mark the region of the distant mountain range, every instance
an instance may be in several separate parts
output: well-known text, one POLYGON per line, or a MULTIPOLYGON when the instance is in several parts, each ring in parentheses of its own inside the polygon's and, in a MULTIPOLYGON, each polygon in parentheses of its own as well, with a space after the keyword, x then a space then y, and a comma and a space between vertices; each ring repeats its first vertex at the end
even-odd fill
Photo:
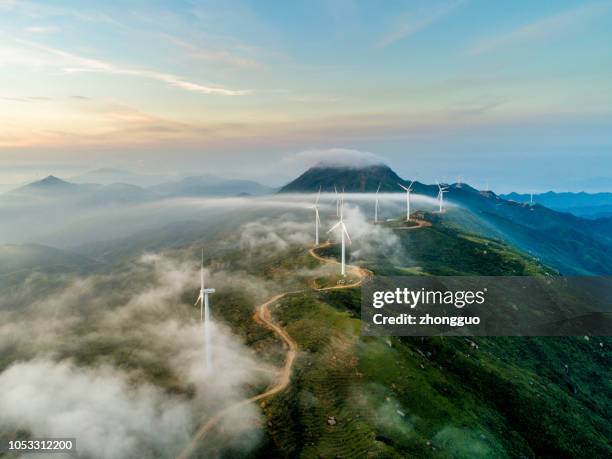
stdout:
MULTIPOLYGON (((480 191, 466 184, 450 184, 445 200, 461 205, 462 209, 450 210, 442 217, 470 230, 505 240, 532 254, 551 266, 567 274, 612 274, 612 217, 593 220, 554 210, 539 204, 531 206, 520 199, 507 200, 490 191, 480 191)), ((334 186, 347 192, 375 192, 380 183, 382 192, 404 192, 397 183, 406 184, 411 182, 400 177, 387 166, 379 165, 359 168, 343 167, 330 167, 319 165, 308 170, 292 182, 281 188, 280 192, 300 192, 333 191, 334 186)), ((437 186, 414 182, 413 187, 414 193, 434 197, 439 193, 437 186)))
MULTIPOLYGON (((559 193, 551 191, 533 195, 533 201, 553 209, 572 213, 576 215, 591 218, 612 217, 612 193, 591 193, 581 192, 577 193, 565 192, 559 193)), ((530 194, 521 194, 512 192, 501 196, 505 199, 512 200, 518 202, 530 202, 530 194)))
MULTIPOLYGON (((128 183, 121 182, 103 183, 73 183, 51 175, 41 180, 36 181, 7 192, 5 196, 14 196, 51 199, 55 196, 69 196, 76 200, 102 204, 116 202, 132 202, 143 201, 168 197, 195 196, 220 196, 259 195, 271 193, 274 189, 260 184, 255 181, 226 179, 211 175, 196 176, 188 177, 178 180, 167 181, 148 187, 143 187, 128 183)), ((91 176, 109 174, 107 178, 121 176, 129 179, 130 173, 122 174, 117 170, 111 169, 94 171, 91 176)), ((85 173, 81 178, 90 176, 85 173)))

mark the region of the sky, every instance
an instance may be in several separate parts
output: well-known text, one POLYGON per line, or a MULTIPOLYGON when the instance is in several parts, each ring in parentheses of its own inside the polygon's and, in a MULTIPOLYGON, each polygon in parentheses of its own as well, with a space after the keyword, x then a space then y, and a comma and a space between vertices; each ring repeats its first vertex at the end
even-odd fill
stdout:
POLYGON ((146 173, 170 172, 184 174, 212 173, 280 185, 301 172, 303 152, 355 151, 379 157, 405 178, 452 181, 458 176, 478 187, 488 182, 494 190, 612 189, 612 1, 386 1, 314 0, 306 2, 258 1, 34 1, 0 0, 0 185, 23 183, 52 173, 64 177, 100 167, 118 167, 146 173))

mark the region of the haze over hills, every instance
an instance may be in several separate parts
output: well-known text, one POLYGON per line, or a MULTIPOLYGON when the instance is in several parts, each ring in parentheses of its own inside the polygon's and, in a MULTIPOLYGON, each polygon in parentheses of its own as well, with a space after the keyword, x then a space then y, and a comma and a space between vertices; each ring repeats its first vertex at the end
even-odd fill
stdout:
MULTIPOLYGON (((502 198, 491 191, 479 191, 466 184, 450 184, 445 199, 458 207, 449 207, 443 218, 465 228, 487 236, 500 238, 537 257, 546 263, 566 274, 612 274, 612 218, 591 220, 556 211, 539 204, 531 205, 502 198)), ((63 241, 59 248, 68 241, 61 233, 73 219, 80 221, 79 226, 94 232, 100 217, 98 210, 104 208, 128 210, 128 205, 144 205, 169 198, 192 197, 215 197, 268 194, 272 189, 251 181, 222 179, 214 176, 194 176, 145 188, 126 184, 74 184, 50 175, 45 179, 27 185, 0 196, 0 213, 8 223, 3 229, 4 241, 13 242, 39 241, 35 228, 46 227, 49 238, 45 238, 41 241, 55 246, 55 241, 63 241), (35 239, 23 239, 23 228, 32 228, 35 239), (57 213, 56 205, 62 207, 61 215, 57 213)), ((380 183, 381 192, 405 193, 397 183, 407 185, 411 182, 401 178, 387 165, 371 165, 360 167, 319 165, 309 169, 292 182, 281 188, 280 193, 315 192, 319 190, 333 192, 335 186, 348 192, 375 192, 380 183)), ((436 198, 438 186, 413 182, 413 194, 436 198)), ((145 222, 147 217, 141 223, 133 221, 134 231, 143 231, 152 229, 145 222)), ((172 222, 157 221, 151 217, 150 224, 160 228, 172 222)), ((127 237, 128 233, 119 231, 115 237, 127 237)), ((434 210, 434 205, 430 203, 428 210, 434 210)), ((80 237, 77 245, 85 242, 80 237)))
MULTIPOLYGON (((591 218, 609 217, 612 216, 612 193, 607 192, 597 193, 591 193, 581 192, 577 193, 565 192, 550 192, 533 194, 533 201, 556 210, 573 213, 575 215, 591 218)), ((505 199, 521 202, 530 202, 530 195, 525 193, 521 194, 512 192, 501 196, 505 199)))
POLYGON ((86 199, 86 193, 97 193, 101 195, 99 201, 114 201, 118 196, 120 200, 133 201, 169 197, 192 196, 219 196, 260 195, 272 192, 273 188, 248 180, 236 180, 221 178, 213 175, 191 176, 176 180, 164 181, 153 186, 143 187, 133 183, 140 181, 140 175, 113 169, 96 170, 90 175, 86 174, 79 177, 94 177, 105 176, 106 180, 99 182, 84 182, 74 183, 51 175, 41 180, 33 182, 7 192, 7 196, 26 195, 47 198, 63 194, 70 194, 76 199, 86 199), (134 181, 109 180, 123 178, 128 179, 135 178, 134 181))
POLYGON ((76 273, 83 274, 89 272, 99 264, 95 261, 78 253, 58 249, 38 244, 7 244, 0 246, 0 287, 4 287, 21 281, 35 273, 76 273))
MULTIPOLYGON (((167 199, 148 188, 122 184, 98 185, 72 184, 53 177, 21 191, 34 197, 30 205, 22 198, 12 200, 21 231, 37 226, 53 232, 61 250, 34 244, 0 246, 0 301, 11 314, 6 322, 16 327, 0 361, 0 371, 53 353, 75 361, 82 372, 102 364, 119 372, 138 372, 134 385, 149 384, 170 400, 183 400, 194 409, 194 419, 210 419, 221 408, 266 390, 270 385, 253 377, 240 384, 245 391, 219 403, 219 390, 197 372, 196 384, 175 364, 185 349, 201 365, 202 334, 199 311, 192 304, 199 282, 200 251, 203 246, 207 284, 217 289, 211 309, 221 337, 227 328, 241 345, 239 353, 217 359, 224 364, 214 377, 253 367, 244 356, 256 355, 265 375, 285 363, 288 350, 276 335, 253 320, 253 309, 281 292, 291 292, 270 307, 270 315, 295 341, 298 351, 287 387, 261 404, 248 404, 260 417, 252 424, 263 433, 241 457, 430 457, 433 451, 444 457, 577 457, 586 450, 592 457, 606 457, 610 451, 608 338, 437 337, 423 338, 362 336, 360 287, 315 290, 313 284, 337 286, 338 244, 313 249, 328 263, 312 256, 312 213, 307 206, 319 186, 314 173, 309 195, 277 194, 272 196, 240 198, 167 199), (128 194, 144 193, 150 201, 120 202, 114 208, 91 200, 111 188, 128 194), (52 332, 47 340, 30 339, 31 330, 52 332), (215 404, 200 407, 198 395, 209 393, 215 404), (48 196, 41 207, 31 204, 48 196)), ((606 270, 605 220, 596 220, 584 231, 584 219, 547 209, 504 200, 492 192, 481 192, 466 185, 449 185, 447 212, 438 214, 433 201, 415 199, 420 218, 431 224, 406 232, 403 223, 403 192, 393 180, 407 183, 390 170, 378 169, 372 177, 362 167, 352 178, 349 170, 338 171, 345 184, 368 189, 382 173, 399 194, 385 193, 381 206, 389 220, 375 226, 371 220, 371 195, 347 195, 346 219, 353 242, 348 251, 351 263, 380 276, 545 276, 557 274, 549 265, 499 238, 510 237, 529 241, 564 269, 590 268, 586 255, 598 270, 606 270)), ((336 219, 332 195, 321 196, 321 219, 326 226, 336 219)), ((415 183, 415 193, 434 197, 438 186, 415 183)), ((74 399, 62 413, 87 404, 93 390, 74 399)), ((205 449, 217 441, 213 431, 201 443, 205 449)), ((56 395, 42 384, 36 393, 56 395)), ((223 352, 225 344, 219 339, 214 352, 223 352)), ((187 181, 197 191, 201 180, 187 181)), ((539 315, 537 307, 524 313, 539 315)))
MULTIPOLYGON (((499 237, 539 257, 547 263, 568 274, 612 274, 612 219, 589 220, 566 213, 559 212, 538 204, 531 206, 527 204, 504 199, 491 191, 479 191, 468 184, 454 184, 448 185, 448 191, 444 199, 464 207, 464 212, 450 209, 444 217, 461 225, 469 224, 471 229, 487 235, 499 237), (465 211, 471 212, 472 217, 466 216, 465 211)), ((316 192, 320 186, 323 191, 333 191, 334 184, 347 192, 375 192, 380 182, 382 191, 404 193, 397 183, 407 185, 410 181, 401 178, 387 166, 379 165, 360 167, 329 167, 320 165, 311 168, 295 180, 283 187, 279 192, 316 192)), ((413 182, 413 193, 433 197, 437 196, 438 186, 413 182)))
POLYGON ((173 179, 172 175, 164 174, 144 174, 122 169, 112 168, 101 168, 95 170, 89 171, 79 175, 67 178, 67 181, 74 183, 89 183, 106 184, 123 183, 146 187, 156 185, 173 179))
POLYGON ((175 181, 168 181, 148 188, 148 190, 162 196, 226 196, 249 195, 261 195, 271 193, 273 189, 253 181, 245 180, 235 180, 225 179, 212 175, 203 175, 201 176, 191 176, 175 181))

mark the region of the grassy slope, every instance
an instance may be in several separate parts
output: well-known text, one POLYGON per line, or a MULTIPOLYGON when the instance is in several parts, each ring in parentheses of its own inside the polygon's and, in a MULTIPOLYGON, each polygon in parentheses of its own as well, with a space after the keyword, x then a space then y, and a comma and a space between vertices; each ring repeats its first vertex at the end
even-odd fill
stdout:
MULTIPOLYGON (((603 457, 612 454, 610 419, 612 386, 609 369, 611 340, 607 339, 561 338, 388 338, 361 337, 359 331, 359 289, 294 295, 278 305, 274 315, 284 323, 302 348, 290 389, 269 402, 265 410, 269 420, 267 449, 273 446, 276 455, 291 457, 533 457, 603 457), (334 416, 338 424, 328 425, 328 416, 334 416)), ((462 233, 453 227, 437 225, 432 228, 397 232, 410 256, 405 265, 391 264, 397 260, 364 260, 365 264, 377 273, 398 274, 418 266, 423 274, 450 275, 464 274, 531 275, 550 271, 518 252, 496 241, 462 233)))

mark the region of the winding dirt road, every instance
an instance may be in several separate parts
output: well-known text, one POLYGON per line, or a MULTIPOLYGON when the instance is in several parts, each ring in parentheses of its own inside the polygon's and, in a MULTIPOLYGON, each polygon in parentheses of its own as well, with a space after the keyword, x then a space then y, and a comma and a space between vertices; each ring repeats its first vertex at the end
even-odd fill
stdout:
MULTIPOLYGON (((289 294, 302 292, 303 290, 287 292, 276 295, 257 307, 253 320, 272 331, 282 340, 287 350, 284 367, 278 372, 278 378, 273 385, 264 392, 247 399, 242 400, 227 407, 218 412, 201 425, 188 444, 177 457, 177 459, 188 459, 208 432, 218 424, 226 414, 238 408, 272 396, 286 389, 290 382, 293 365, 299 349, 298 345, 294 339, 288 334, 286 330, 274 321, 269 307, 273 304, 289 294)), ((347 265, 349 273, 356 277, 355 281, 348 284, 341 284, 318 288, 314 285, 313 290, 322 291, 359 287, 372 273, 368 270, 352 265, 347 265)), ((337 260, 323 257, 316 253, 317 249, 331 247, 332 243, 328 241, 309 250, 310 256, 325 264, 340 264, 337 260)), ((416 225, 409 227, 391 228, 399 230, 411 230, 433 226, 429 221, 415 219, 416 225)))
MULTIPOLYGON (((293 365, 299 349, 297 342, 289 335, 287 331, 273 320, 269 307, 287 295, 304 291, 305 290, 287 292, 276 295, 257 307, 253 319, 258 323, 274 332, 283 342, 287 350, 284 366, 280 371, 274 384, 264 392, 247 399, 242 400, 227 407, 218 412, 201 425, 188 444, 178 455, 176 459, 188 459, 208 432, 216 426, 229 412, 249 404, 274 395, 286 389, 290 382, 293 365)), ((354 266, 348 265, 349 271, 356 274, 357 280, 349 284, 344 284, 314 289, 321 291, 336 289, 354 288, 362 284, 365 278, 372 274, 368 270, 354 266)), ((309 254, 316 259, 326 264, 340 264, 335 260, 322 257, 315 252, 316 249, 330 247, 332 243, 328 241, 322 245, 310 249, 309 254)))
POLYGON ((399 227, 395 227, 389 229, 396 230, 413 230, 432 226, 432 223, 425 220, 417 219, 411 219, 411 221, 416 223, 417 224, 413 226, 399 227))
POLYGON ((277 295, 257 307, 253 319, 257 322, 276 333, 283 341, 288 348, 284 366, 280 371, 278 379, 272 387, 262 393, 247 399, 242 400, 225 408, 218 412, 204 423, 193 436, 189 443, 181 452, 176 459, 188 459, 197 447, 199 443, 212 428, 228 413, 238 408, 268 397, 272 396, 282 391, 289 385, 293 364, 298 352, 298 345, 288 333, 280 326, 273 321, 269 306, 289 294, 298 292, 285 292, 277 295))

